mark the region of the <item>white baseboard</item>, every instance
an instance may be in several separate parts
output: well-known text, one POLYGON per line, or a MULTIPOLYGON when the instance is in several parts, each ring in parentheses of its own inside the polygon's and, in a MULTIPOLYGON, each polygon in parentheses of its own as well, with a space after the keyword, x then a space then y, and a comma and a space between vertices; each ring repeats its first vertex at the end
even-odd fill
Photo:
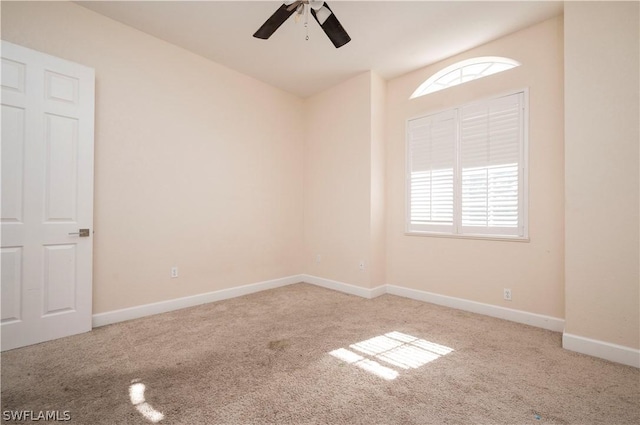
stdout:
POLYGON ((383 295, 387 293, 387 285, 382 285, 371 289, 370 291, 371 296, 369 298, 371 299, 383 295))
POLYGON ((562 332, 564 328, 564 319, 547 316, 478 302, 408 288, 391 285, 386 285, 386 293, 399 296, 444 306, 489 316, 537 327, 558 332, 562 332))
POLYGON ((92 320, 92 325, 94 328, 124 321, 199 305, 203 304, 237 297, 265 290, 284 286, 304 281, 303 275, 294 275, 288 277, 255 283, 221 290, 190 296, 154 303, 142 305, 93 315, 92 320))
POLYGON ((640 350, 628 347, 566 333, 563 333, 562 344, 565 349, 615 362, 634 367, 640 368, 640 350))
POLYGON ((375 288, 365 288, 358 286, 341 282, 310 275, 302 275, 302 281, 308 283, 328 289, 334 290, 345 293, 362 297, 367 299, 371 299, 386 293, 386 285, 379 286, 375 288))
POLYGON ((564 329, 564 320, 547 316, 466 300, 393 285, 382 285, 375 288, 366 288, 342 282, 305 274, 300 274, 287 277, 175 299, 117 310, 93 315, 92 324, 94 328, 124 321, 208 303, 237 297, 261 291, 303 282, 368 299, 372 299, 386 293, 476 313, 490 316, 560 332, 564 329))
MULTIPOLYGON (((92 315, 93 328, 129 320, 217 301, 233 298, 253 293, 297 283, 304 282, 325 288, 369 299, 385 294, 389 294, 494 317, 558 332, 564 331, 564 319, 557 318, 443 295, 392 285, 382 285, 375 288, 367 288, 306 274, 300 274, 287 277, 170 300, 92 315)), ((635 367, 640 369, 640 350, 583 337, 563 332, 562 344, 565 349, 635 367)))

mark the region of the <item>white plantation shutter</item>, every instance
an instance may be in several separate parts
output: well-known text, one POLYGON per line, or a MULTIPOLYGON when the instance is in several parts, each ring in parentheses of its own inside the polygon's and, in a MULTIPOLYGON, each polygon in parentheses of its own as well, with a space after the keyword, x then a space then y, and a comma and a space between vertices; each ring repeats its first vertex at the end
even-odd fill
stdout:
POLYGON ((461 171, 461 233, 523 235, 523 230, 520 221, 522 206, 521 198, 522 186, 521 164, 522 152, 522 94, 518 93, 461 109, 460 124, 460 146, 459 151, 461 171))
POLYGON ((454 176, 456 124, 454 110, 410 121, 408 125, 408 188, 409 216, 408 225, 409 231, 421 231, 452 232, 454 223, 454 176))
POLYGON ((407 121, 407 231, 412 232, 433 232, 463 235, 517 237, 526 237, 525 202, 525 92, 514 94, 407 121))

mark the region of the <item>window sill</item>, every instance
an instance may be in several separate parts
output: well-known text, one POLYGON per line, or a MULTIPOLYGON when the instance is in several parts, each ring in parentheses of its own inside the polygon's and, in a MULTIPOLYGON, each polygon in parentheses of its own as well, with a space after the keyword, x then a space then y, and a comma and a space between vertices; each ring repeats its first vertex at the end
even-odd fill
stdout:
POLYGON ((443 238, 464 239, 481 240, 485 240, 507 242, 522 242, 529 243, 530 241, 529 237, 517 236, 510 236, 506 235, 502 236, 494 235, 485 235, 463 234, 435 233, 437 232, 405 232, 404 235, 407 236, 430 237, 443 238))

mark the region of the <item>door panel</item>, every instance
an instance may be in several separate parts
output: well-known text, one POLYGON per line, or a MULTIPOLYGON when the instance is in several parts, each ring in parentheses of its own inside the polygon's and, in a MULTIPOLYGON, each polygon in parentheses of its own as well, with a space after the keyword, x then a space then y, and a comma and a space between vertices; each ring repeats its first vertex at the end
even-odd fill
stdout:
POLYGON ((2 105, 1 113, 2 117, 2 132, 1 136, 2 140, 2 169, 1 176, 2 180, 1 217, 2 222, 22 222, 23 194, 24 156, 24 138, 25 132, 24 121, 25 109, 17 107, 2 105))
POLYGON ((75 304, 76 280, 75 276, 76 262, 76 244, 67 244, 65 245, 44 246, 44 309, 43 313, 45 316, 49 314, 71 311, 75 310, 75 304))
POLYGON ((25 73, 26 67, 24 63, 19 62, 2 57, 2 88, 5 89, 12 90, 19 93, 24 93, 25 81, 25 73))
POLYGON ((45 92, 47 100, 66 102, 75 105, 78 103, 78 92, 79 80, 76 78, 60 74, 47 70, 45 73, 45 92))
POLYGON ((94 73, 93 69, 2 41, 2 253, 2 334, 1 347, 5 350, 91 330, 92 282, 92 236, 82 237, 78 234, 80 228, 91 229, 93 225, 94 73))
POLYGON ((76 119, 49 114, 45 114, 46 156, 46 175, 45 198, 45 222, 76 222, 77 172, 78 168, 77 155, 78 123, 76 119))
POLYGON ((18 247, 3 247, 0 252, 1 262, 1 293, 2 297, 1 312, 2 316, 1 323, 13 323, 21 320, 21 314, 22 262, 22 248, 18 247))

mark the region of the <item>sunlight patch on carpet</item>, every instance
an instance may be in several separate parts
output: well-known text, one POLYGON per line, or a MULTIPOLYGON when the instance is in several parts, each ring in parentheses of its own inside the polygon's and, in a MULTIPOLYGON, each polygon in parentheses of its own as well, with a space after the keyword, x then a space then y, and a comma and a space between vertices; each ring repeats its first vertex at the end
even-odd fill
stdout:
POLYGON ((156 423, 164 419, 164 414, 158 411, 146 402, 144 395, 145 389, 145 385, 133 379, 132 384, 129 388, 129 394, 131 402, 140 413, 148 420, 154 423, 156 423))
POLYGON ((376 360, 382 361, 391 366, 405 370, 418 368, 428 363, 454 351, 452 348, 414 337, 400 332, 395 331, 350 345, 350 349, 342 348, 333 351, 328 354, 345 362, 356 366, 383 378, 389 380, 395 379, 399 373, 394 369, 380 364, 376 360))
POLYGON ((385 379, 390 380, 395 379, 399 372, 381 365, 375 361, 367 359, 349 350, 341 348, 328 353, 333 356, 348 363, 356 366, 367 371, 385 379))

